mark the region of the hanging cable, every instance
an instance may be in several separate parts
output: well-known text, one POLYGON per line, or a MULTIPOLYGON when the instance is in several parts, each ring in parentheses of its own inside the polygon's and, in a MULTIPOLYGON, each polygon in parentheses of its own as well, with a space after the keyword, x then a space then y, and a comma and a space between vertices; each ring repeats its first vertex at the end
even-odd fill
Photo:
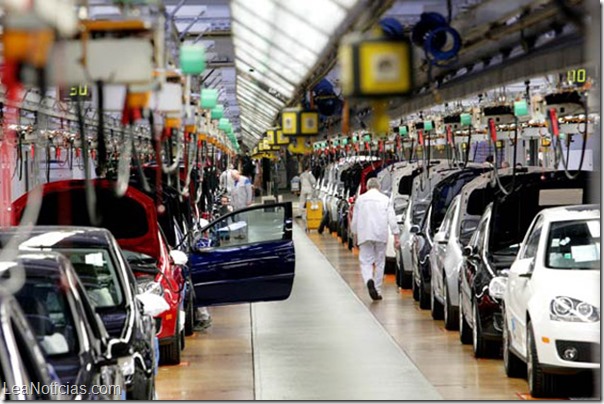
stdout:
POLYGON ((93 183, 91 179, 90 166, 88 147, 88 141, 85 132, 85 125, 81 102, 78 98, 76 101, 76 111, 82 147, 83 160, 85 177, 85 190, 87 210, 90 218, 90 223, 94 226, 100 225, 101 219, 97 213, 96 194, 93 183))
MULTIPOLYGON (((517 124, 516 127, 514 146, 514 161, 513 176, 510 188, 506 189, 503 185, 500 178, 499 171, 499 165, 497 153, 495 147, 494 166, 491 175, 491 185, 493 186, 497 185, 504 195, 507 196, 513 191, 515 184, 516 167, 517 144, 517 124)), ((488 123, 488 127, 491 135, 489 138, 490 146, 494 146, 493 145, 496 139, 496 129, 495 122, 493 118, 489 118, 488 123)), ((517 123, 517 117, 515 117, 516 121, 517 123)))
POLYGON ((571 138, 571 134, 567 134, 567 156, 564 158, 560 136, 556 112, 555 108, 551 108, 548 113, 548 116, 554 137, 556 140, 555 144, 556 168, 559 166, 559 162, 562 162, 564 172, 568 179, 573 180, 579 177, 584 161, 587 143, 588 127, 589 120, 588 117, 588 110, 587 97, 584 97, 583 104, 585 115, 585 127, 583 133, 583 140, 580 159, 576 174, 570 174, 568 166, 570 154, 571 138))

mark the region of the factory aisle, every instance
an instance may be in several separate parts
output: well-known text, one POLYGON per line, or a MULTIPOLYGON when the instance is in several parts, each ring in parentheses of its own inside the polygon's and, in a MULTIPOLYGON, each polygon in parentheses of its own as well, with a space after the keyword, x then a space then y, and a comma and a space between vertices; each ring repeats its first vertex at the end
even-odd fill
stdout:
POLYGON ((160 367, 157 379, 158 399, 235 400, 239 399, 286 400, 370 400, 374 399, 397 400, 440 399, 440 395, 415 366, 299 226, 294 226, 294 235, 296 250, 296 277, 291 297, 287 301, 211 308, 214 324, 209 329, 188 339, 181 366, 160 367))
POLYGON ((296 278, 292 295, 287 301, 252 305, 252 324, 255 385, 255 398, 264 400, 396 400, 440 399, 439 395, 350 288, 324 256, 297 225, 294 231, 296 247, 296 278))

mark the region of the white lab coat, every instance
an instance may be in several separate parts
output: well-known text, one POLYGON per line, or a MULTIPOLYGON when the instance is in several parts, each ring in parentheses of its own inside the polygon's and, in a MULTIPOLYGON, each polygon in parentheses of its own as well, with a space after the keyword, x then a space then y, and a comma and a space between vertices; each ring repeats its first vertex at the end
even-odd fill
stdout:
POLYGON ((312 197, 312 193, 314 188, 316 184, 316 180, 312 173, 308 170, 300 174, 300 190, 299 207, 300 211, 305 209, 306 200, 311 197, 312 197))
POLYGON ((232 204, 235 210, 243 209, 248 206, 252 203, 253 195, 252 185, 250 179, 244 176, 240 176, 239 180, 235 182, 231 193, 232 204))
POLYGON ((229 193, 230 194, 234 186, 234 181, 231 174, 232 170, 228 169, 221 173, 221 174, 219 178, 219 182, 220 188, 225 189, 227 193, 229 193))
POLYGON ((301 193, 310 194, 313 190, 316 184, 316 180, 312 173, 308 170, 304 172, 300 175, 300 177, 301 193))
POLYGON ((394 235, 398 235, 400 231, 397 222, 394 210, 389 198, 376 189, 371 189, 359 196, 354 205, 353 218, 351 226, 352 232, 357 235, 357 242, 360 246, 363 242, 372 241, 383 243, 387 243, 388 237, 388 226, 394 235))

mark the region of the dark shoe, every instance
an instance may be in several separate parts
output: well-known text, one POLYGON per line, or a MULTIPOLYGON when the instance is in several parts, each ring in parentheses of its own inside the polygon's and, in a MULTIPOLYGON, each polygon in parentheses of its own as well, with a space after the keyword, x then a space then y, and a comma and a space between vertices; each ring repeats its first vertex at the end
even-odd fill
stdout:
POLYGON ((382 295, 378 294, 378 296, 376 300, 382 300, 383 299, 382 295))
POLYGON ((367 282, 367 286, 370 297, 374 300, 379 300, 381 297, 378 293, 375 287, 374 281, 371 279, 367 282))
POLYGON ((199 332, 203 331, 210 327, 212 323, 211 317, 207 319, 197 322, 194 326, 194 331, 199 332))

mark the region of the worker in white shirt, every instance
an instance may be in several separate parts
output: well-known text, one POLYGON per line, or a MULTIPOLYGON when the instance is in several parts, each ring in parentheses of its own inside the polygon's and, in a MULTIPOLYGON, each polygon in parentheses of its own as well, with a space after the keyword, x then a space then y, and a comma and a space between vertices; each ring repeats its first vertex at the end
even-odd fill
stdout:
POLYGON ((305 210, 306 202, 307 198, 312 197, 313 190, 316 184, 316 180, 314 176, 310 170, 310 168, 307 164, 304 171, 300 176, 300 195, 299 202, 300 216, 305 210))
POLYGON ((227 194, 230 194, 232 190, 234 185, 234 181, 232 176, 231 173, 233 171, 234 167, 230 164, 227 169, 220 174, 219 180, 219 184, 220 188, 226 190, 227 194))
POLYGON ((389 227, 394 236, 396 249, 400 247, 399 233, 400 233, 392 204, 387 196, 380 192, 380 184, 378 178, 370 178, 367 183, 367 191, 358 197, 354 206, 354 212, 351 227, 353 233, 356 237, 356 243, 359 248, 359 261, 364 282, 367 286, 370 296, 374 300, 382 300, 381 289, 384 272, 389 227))

